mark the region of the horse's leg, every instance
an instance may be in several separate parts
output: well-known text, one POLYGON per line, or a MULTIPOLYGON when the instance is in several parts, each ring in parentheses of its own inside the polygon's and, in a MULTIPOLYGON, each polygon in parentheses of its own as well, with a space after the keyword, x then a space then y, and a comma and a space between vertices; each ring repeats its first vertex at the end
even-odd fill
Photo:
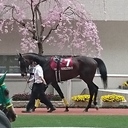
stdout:
POLYGON ((94 85, 95 91, 94 95, 94 99, 93 103, 94 103, 96 109, 97 109, 98 111, 99 107, 97 104, 97 100, 98 88, 99 90, 98 86, 93 83, 94 85))
POLYGON ((69 111, 69 106, 67 101, 64 97, 64 95, 59 86, 58 83, 54 82, 56 83, 52 83, 52 85, 58 93, 61 98, 63 101, 65 105, 65 112, 69 111))
POLYGON ((87 107, 85 109, 86 112, 88 112, 88 109, 91 108, 91 105, 94 93, 95 91, 94 86, 91 82, 91 84, 87 84, 89 89, 90 97, 87 107))

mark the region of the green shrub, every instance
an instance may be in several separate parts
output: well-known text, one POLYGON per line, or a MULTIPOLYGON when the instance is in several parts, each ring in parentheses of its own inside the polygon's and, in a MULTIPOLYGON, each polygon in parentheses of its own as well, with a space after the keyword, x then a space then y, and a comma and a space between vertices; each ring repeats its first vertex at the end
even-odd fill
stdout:
MULTIPOLYGON (((24 94, 17 93, 19 94, 15 94, 12 96, 12 100, 15 101, 28 101, 30 97, 30 94, 28 93, 22 93, 24 94)), ((54 101, 61 101, 61 99, 59 95, 47 94, 46 94, 49 100, 54 101)))
POLYGON ((24 94, 16 94, 12 96, 12 100, 15 101, 25 101, 29 100, 30 96, 30 94, 26 93, 22 93, 24 94))

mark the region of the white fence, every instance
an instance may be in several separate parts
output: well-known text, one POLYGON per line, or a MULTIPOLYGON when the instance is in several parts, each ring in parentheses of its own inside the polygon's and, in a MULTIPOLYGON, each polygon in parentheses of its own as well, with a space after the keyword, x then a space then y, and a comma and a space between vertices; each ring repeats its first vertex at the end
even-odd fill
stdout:
MULTIPOLYGON (((128 79, 128 74, 109 74, 106 76, 111 77, 124 77, 122 78, 127 77, 128 79)), ((15 73, 16 74, 12 73, 14 74, 10 73, 6 73, 8 74, 5 76, 12 77, 21 77, 21 74, 15 73)), ((100 77, 100 74, 96 74, 95 77, 100 77)), ((5 73, 0 73, 0 77, 1 76, 5 73)))

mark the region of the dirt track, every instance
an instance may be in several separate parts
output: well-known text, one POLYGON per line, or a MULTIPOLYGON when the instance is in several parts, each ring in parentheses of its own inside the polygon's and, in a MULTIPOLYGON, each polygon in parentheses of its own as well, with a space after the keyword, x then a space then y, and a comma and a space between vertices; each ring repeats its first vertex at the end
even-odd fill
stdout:
POLYGON ((36 115, 128 115, 128 109, 116 109, 118 108, 113 109, 107 108, 109 109, 103 109, 101 107, 98 111, 95 109, 89 109, 89 111, 87 112, 83 112, 84 108, 71 108, 70 107, 69 112, 64 112, 64 108, 56 108, 56 111, 55 111, 51 113, 47 113, 47 109, 45 108, 37 108, 35 112, 29 113, 22 113, 21 111, 26 109, 24 108, 15 108, 17 115, 22 115, 20 114, 29 115, 27 114, 36 115))

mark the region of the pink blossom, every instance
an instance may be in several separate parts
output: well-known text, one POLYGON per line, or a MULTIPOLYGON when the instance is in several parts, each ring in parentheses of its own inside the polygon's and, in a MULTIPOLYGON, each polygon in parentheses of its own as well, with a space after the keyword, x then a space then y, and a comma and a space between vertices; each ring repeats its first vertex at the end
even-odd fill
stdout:
MULTIPOLYGON (((9 0, 0 0, 0 8, 1 6, 0 12, 2 12, 2 19, 0 22, 0 33, 4 34, 8 32, 8 27, 6 26, 11 26, 11 30, 15 29, 13 25, 14 22, 18 23, 17 24, 19 33, 22 35, 21 44, 21 49, 25 52, 32 52, 36 47, 38 42, 42 39, 42 45, 45 43, 50 43, 48 44, 54 47, 54 46, 58 46, 61 50, 66 46, 68 47, 71 52, 77 50, 75 51, 80 51, 79 54, 84 54, 88 56, 100 56, 101 50, 103 50, 101 46, 100 41, 98 34, 97 26, 95 24, 91 19, 91 15, 86 11, 83 5, 81 5, 79 1, 75 0, 48 0, 40 2, 40 0, 24 0, 20 1, 18 0, 14 0, 10 2, 9 0), (4 22, 7 21, 7 16, 9 20, 9 22, 4 22), (38 9, 40 10, 36 10, 36 6, 38 9), (5 10, 1 9, 5 8, 5 10), (34 14, 34 18, 33 20, 33 16, 34 14), (41 34, 41 30, 43 31, 41 34), (9 9, 9 11, 6 10, 9 9), (6 25, 4 24, 7 23, 6 25)), ((75 53, 70 53, 73 54, 75 53)))

